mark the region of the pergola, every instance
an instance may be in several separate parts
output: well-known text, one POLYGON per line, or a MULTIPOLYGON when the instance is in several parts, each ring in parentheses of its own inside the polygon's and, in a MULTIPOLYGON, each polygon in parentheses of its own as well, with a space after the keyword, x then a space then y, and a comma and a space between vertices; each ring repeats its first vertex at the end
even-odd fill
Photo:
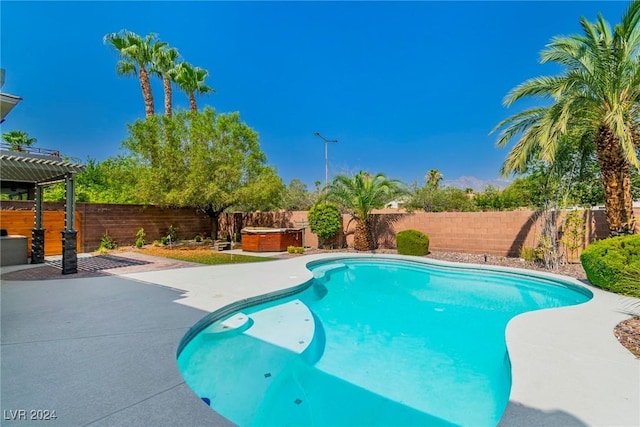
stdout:
POLYGON ((32 240, 31 263, 44 263, 44 231, 42 219, 43 215, 43 190, 45 186, 60 182, 65 182, 65 228, 62 232, 62 274, 77 273, 77 232, 74 228, 75 198, 75 175, 85 169, 83 165, 70 162, 62 159, 57 151, 29 148, 22 148, 19 152, 0 148, 0 185, 2 193, 15 194, 28 194, 28 198, 35 200, 35 212, 34 227, 32 231, 32 240))

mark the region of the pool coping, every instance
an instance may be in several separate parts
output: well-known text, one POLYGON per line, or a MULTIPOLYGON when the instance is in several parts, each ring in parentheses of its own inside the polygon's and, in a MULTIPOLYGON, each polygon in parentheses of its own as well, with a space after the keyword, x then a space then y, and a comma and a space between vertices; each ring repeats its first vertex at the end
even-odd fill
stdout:
MULTIPOLYGON (((512 388, 508 406, 499 426, 550 425, 610 425, 625 426, 640 425, 640 362, 617 341, 613 334, 614 325, 631 316, 629 312, 634 306, 639 307, 640 300, 609 293, 573 278, 550 273, 522 269, 473 264, 464 264, 391 254, 333 253, 303 256, 259 264, 198 267, 167 271, 124 274, 125 278, 169 287, 183 291, 183 297, 176 302, 213 313, 221 309, 228 313, 235 309, 256 303, 266 297, 272 299, 300 291, 313 276, 306 266, 315 261, 333 259, 374 258, 408 260, 429 265, 456 266, 468 270, 506 271, 524 275, 562 281, 589 290, 594 297, 586 303, 573 306, 528 312, 515 317, 507 324, 506 339, 512 365, 512 388)), ((210 314, 197 323, 211 321, 210 314)))

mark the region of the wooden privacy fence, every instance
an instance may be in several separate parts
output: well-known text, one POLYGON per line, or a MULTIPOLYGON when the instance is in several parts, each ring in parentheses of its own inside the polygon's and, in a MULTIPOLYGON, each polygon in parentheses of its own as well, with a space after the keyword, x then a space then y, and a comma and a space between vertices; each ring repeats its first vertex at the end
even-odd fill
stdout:
MULTIPOLYGON (((0 217, 0 228, 7 230, 8 234, 27 236, 28 240, 27 244, 28 256, 31 256, 32 230, 34 227, 34 217, 35 213, 33 211, 19 210, 8 211, 2 209, 0 217)), ((65 227, 65 213, 62 211, 43 211, 43 227, 45 230, 45 256, 56 255, 62 254, 62 237, 61 233, 65 227)), ((78 232, 77 251, 82 250, 80 245, 82 232, 81 228, 82 218, 82 214, 76 211, 75 227, 78 232)))
MULTIPOLYGON (((175 227, 178 231, 178 239, 192 239, 196 234, 207 235, 211 232, 211 220, 205 215, 189 208, 160 208, 156 206, 76 203, 76 222, 78 252, 91 252, 99 247, 102 237, 107 233, 119 246, 134 245, 139 228, 144 228, 146 235, 146 241, 151 242, 165 235, 169 226, 175 227)), ((3 228, 8 230, 9 234, 21 234, 29 237, 29 251, 31 247, 31 231, 34 225, 34 201, 5 201, 0 201, 0 221, 3 228)), ((44 202, 45 256, 62 254, 61 232, 64 228, 64 204, 59 202, 44 202)))

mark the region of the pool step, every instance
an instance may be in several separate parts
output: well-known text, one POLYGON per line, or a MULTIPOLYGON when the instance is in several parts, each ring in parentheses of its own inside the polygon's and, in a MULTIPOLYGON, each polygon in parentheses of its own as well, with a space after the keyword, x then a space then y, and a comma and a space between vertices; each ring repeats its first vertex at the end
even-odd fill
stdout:
POLYGON ((313 275, 315 279, 323 279, 328 273, 348 268, 346 264, 342 263, 333 263, 326 265, 322 265, 313 269, 313 275))
POLYGON ((252 321, 246 314, 240 312, 220 322, 216 322, 212 324, 203 331, 204 337, 209 338, 221 338, 221 337, 231 333, 239 333, 251 327, 252 321))
POLYGON ((314 318, 308 307, 298 299, 276 306, 265 309, 250 315, 252 322, 252 326, 243 332, 245 334, 277 346, 300 354, 307 348, 314 338, 315 326, 314 318))

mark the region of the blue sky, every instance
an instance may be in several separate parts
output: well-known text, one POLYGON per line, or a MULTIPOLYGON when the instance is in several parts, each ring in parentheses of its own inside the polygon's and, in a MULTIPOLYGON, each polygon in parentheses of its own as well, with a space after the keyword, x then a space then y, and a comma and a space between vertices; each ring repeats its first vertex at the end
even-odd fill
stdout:
MULTIPOLYGON (((2 126, 2 133, 17 128, 38 139, 37 147, 60 149, 63 154, 84 160, 90 157, 100 160, 121 153, 120 142, 126 137, 126 124, 144 116, 144 106, 138 80, 115 75, 116 51, 103 43, 103 35, 126 28, 144 36, 152 31, 179 51, 186 61, 210 71, 208 83, 217 93, 199 99, 199 106, 210 105, 220 112, 240 111, 242 119, 259 133, 261 147, 286 184, 297 177, 312 188, 315 180, 324 180, 324 144, 313 132, 340 141, 329 146, 330 175, 368 170, 406 181, 422 183, 427 170, 439 169, 447 181, 468 175, 487 181, 495 179, 508 150, 495 148, 496 135, 487 135, 498 122, 532 103, 503 108, 502 99, 511 88, 531 77, 558 72, 558 67, 538 64, 540 50, 554 35, 579 33, 579 16, 594 20, 599 11, 613 24, 618 22, 629 2, 522 2, 518 1, 482 2, 38 2, 3 0, 0 6, 0 62, 7 74, 3 92, 24 97, 2 126)), ((153 82, 156 111, 163 114, 163 95, 160 81, 153 82)), ((173 105, 189 108, 186 96, 176 90, 173 105)))

